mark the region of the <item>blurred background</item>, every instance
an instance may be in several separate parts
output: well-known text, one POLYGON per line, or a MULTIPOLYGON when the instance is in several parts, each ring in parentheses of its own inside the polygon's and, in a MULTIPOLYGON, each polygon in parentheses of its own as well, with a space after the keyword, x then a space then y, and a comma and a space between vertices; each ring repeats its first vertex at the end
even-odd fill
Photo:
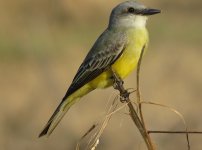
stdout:
MULTIPOLYGON (((104 118, 106 111, 106 106, 109 98, 113 91, 113 87, 105 90, 97 90, 84 97, 80 102, 73 106, 60 124, 49 138, 43 138, 37 139, 38 135, 64 95, 84 57, 101 32, 105 29, 108 24, 109 15, 113 7, 118 4, 122 0, 115 0, 111 1, 107 0, 84 0, 63 0, 57 1, 51 0, 19 0, 15 1, 9 0, 0 0, 0 7, 0 106, 0 150, 35 150, 53 149, 64 150, 74 150, 77 142, 80 138, 91 126, 104 118)), ((202 52, 201 48, 202 34, 202 21, 201 17, 202 13, 202 0, 196 0, 188 1, 180 0, 155 0, 151 1, 145 0, 140 1, 148 6, 161 9, 163 13, 151 17, 147 24, 150 34, 150 42, 149 49, 143 60, 141 71, 141 89, 142 99, 146 101, 151 101, 164 104, 172 107, 178 110, 184 117, 190 130, 202 131, 202 121, 201 117, 202 111, 202 52)), ((130 118, 126 113, 128 109, 124 109, 114 115, 100 139, 97 150, 118 150, 129 149, 146 150, 143 140, 130 118)), ((163 109, 156 106, 144 105, 143 110, 148 129, 155 130, 184 130, 183 124, 177 115, 169 110, 163 109)), ((186 140, 185 135, 151 134, 156 145, 159 150, 173 150, 186 149, 186 140)), ((190 135, 191 150, 202 150, 202 145, 201 143, 202 135, 190 135)), ((125 86, 135 88, 135 72, 125 81, 125 86)), ((87 140, 82 143, 84 150, 87 140)))

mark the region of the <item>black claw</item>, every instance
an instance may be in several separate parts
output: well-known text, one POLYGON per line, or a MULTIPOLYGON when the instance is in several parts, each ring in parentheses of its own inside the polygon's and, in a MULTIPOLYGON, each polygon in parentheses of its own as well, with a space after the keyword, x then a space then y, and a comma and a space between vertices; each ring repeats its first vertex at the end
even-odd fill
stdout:
POLYGON ((113 76, 114 84, 113 85, 114 89, 115 89, 119 90, 120 94, 120 100, 122 103, 127 102, 129 101, 129 97, 130 93, 128 90, 125 90, 123 84, 124 86, 124 81, 117 75, 116 74, 116 73, 112 71, 113 72, 113 76))
POLYGON ((128 101, 129 99, 130 91, 129 93, 126 89, 123 93, 120 93, 120 101, 123 103, 128 101))
POLYGON ((114 89, 118 89, 118 85, 115 81, 113 85, 114 89))
POLYGON ((120 82, 123 86, 124 82, 123 79, 122 81, 121 79, 120 82))

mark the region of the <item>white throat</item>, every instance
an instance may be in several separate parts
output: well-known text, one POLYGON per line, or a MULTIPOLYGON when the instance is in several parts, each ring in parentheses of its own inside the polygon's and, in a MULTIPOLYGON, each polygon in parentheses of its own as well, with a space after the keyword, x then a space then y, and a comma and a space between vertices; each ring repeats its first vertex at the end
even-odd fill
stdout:
POLYGON ((147 17, 146 16, 142 16, 138 15, 139 16, 135 16, 134 21, 134 22, 133 26, 137 28, 144 28, 146 25, 147 17))
POLYGON ((139 28, 145 28, 147 19, 147 17, 145 16, 135 15, 137 16, 128 16, 124 18, 120 18, 120 20, 118 22, 118 26, 126 27, 139 28))

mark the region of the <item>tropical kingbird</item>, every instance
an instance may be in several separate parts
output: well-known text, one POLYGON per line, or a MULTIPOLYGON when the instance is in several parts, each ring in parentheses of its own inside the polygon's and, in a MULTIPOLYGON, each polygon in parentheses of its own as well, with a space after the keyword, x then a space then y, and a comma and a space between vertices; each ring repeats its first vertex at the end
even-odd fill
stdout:
POLYGON ((95 89, 100 88, 105 88, 113 85, 113 71, 119 78, 123 79, 133 71, 137 65, 142 49, 147 48, 148 42, 148 34, 147 30, 145 26, 146 25, 147 17, 154 14, 160 13, 160 10, 147 8, 147 7, 132 0, 121 3, 112 10, 110 17, 109 24, 107 28, 99 37, 87 55, 80 67, 70 86, 61 102, 47 123, 42 131, 39 136, 40 137, 44 135, 50 135, 55 128, 71 106, 76 102, 83 96, 95 89))

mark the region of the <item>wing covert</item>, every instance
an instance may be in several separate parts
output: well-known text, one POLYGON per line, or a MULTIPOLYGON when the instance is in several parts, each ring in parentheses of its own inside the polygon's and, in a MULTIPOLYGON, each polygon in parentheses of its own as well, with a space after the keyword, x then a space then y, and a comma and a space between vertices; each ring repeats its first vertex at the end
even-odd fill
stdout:
POLYGON ((94 79, 107 69, 110 66, 120 57, 123 52, 127 42, 126 43, 126 38, 125 34, 121 33, 120 34, 110 33, 110 32, 106 30, 98 39, 95 43, 91 50, 89 52, 85 59, 79 68, 76 75, 73 80, 71 85, 70 86, 63 99, 64 100, 70 95, 87 83, 92 80, 94 79))

